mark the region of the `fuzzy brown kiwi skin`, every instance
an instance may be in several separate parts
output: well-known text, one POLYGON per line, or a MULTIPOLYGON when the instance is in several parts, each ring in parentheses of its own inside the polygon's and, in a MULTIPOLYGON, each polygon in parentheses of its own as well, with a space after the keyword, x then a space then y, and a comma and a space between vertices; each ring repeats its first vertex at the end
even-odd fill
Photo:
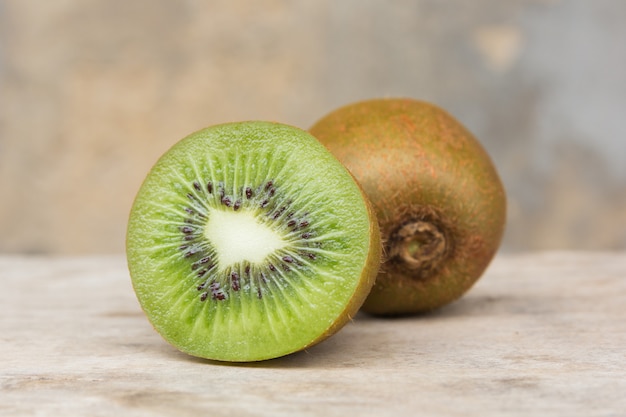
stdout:
POLYGON ((352 104, 336 110, 319 120, 310 130, 355 176, 374 207, 380 226, 384 249, 383 263, 374 286, 362 308, 367 312, 380 315, 396 315, 426 312, 450 303, 468 291, 484 272, 500 246, 506 219, 506 199, 504 187, 488 154, 472 134, 443 109, 426 102, 399 98, 371 100, 352 104))

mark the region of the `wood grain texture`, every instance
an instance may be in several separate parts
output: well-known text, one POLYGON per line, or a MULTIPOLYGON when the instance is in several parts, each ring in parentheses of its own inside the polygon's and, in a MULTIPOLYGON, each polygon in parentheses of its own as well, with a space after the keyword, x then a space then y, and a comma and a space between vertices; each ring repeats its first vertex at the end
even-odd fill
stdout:
POLYGON ((465 416, 621 416, 626 410, 626 254, 557 252, 523 255, 500 255, 473 289, 459 301, 430 315, 397 319, 377 319, 362 314, 334 337, 305 352, 261 363, 231 365, 200 360, 181 354, 162 340, 145 319, 134 296, 123 257, 39 258, 0 256, 0 312, 0 415, 103 416, 205 415, 218 416, 409 416, 420 415, 465 416))

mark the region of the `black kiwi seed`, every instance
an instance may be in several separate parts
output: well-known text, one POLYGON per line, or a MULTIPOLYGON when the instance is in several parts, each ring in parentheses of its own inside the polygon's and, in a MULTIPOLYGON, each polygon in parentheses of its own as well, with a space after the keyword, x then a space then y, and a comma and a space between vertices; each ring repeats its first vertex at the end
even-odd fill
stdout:
POLYGON ((212 294, 212 298, 221 301, 226 299, 226 295, 221 289, 220 283, 214 281, 209 285, 209 289, 210 289, 212 294))
POLYGON ((234 291, 239 291, 240 287, 239 286, 239 275, 236 273, 238 272, 232 271, 230 275, 231 283, 231 287, 233 290, 234 291))

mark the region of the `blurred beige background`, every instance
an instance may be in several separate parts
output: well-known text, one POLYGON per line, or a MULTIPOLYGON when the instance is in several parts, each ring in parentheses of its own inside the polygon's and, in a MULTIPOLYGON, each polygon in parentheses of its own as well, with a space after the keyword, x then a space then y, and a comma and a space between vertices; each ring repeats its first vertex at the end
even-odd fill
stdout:
POLYGON ((127 0, 0 0, 0 252, 65 254, 122 253, 127 214, 142 179, 156 159, 178 139, 204 126, 233 120, 268 119, 308 128, 315 120, 336 107, 360 99, 384 96, 408 96, 432 101, 449 110, 481 139, 500 171, 510 198, 509 222, 503 250, 511 251, 567 248, 590 249, 626 249, 626 4, 621 0, 294 0, 208 0, 127 0))

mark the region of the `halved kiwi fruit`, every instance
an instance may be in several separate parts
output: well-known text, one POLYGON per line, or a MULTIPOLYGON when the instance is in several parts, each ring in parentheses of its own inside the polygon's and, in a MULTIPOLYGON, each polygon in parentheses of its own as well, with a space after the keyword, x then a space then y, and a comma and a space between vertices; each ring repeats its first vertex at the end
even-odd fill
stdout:
POLYGON ((389 98, 359 102, 335 110, 314 124, 310 131, 339 158, 358 180, 375 208, 385 247, 385 258, 377 281, 363 307, 365 311, 377 314, 405 314, 422 312, 440 307, 462 296, 483 273, 499 247, 505 224, 506 200, 504 188, 489 156, 474 136, 449 114, 437 106, 417 100, 389 98))
POLYGON ((195 132, 177 143, 158 160, 140 188, 131 211, 127 234, 127 259, 133 285, 140 304, 156 330, 168 341, 183 352, 208 359, 231 361, 254 361, 274 358, 307 348, 335 333, 357 312, 372 286, 380 263, 381 243, 375 216, 360 188, 346 168, 310 134, 294 127, 276 123, 254 121, 219 125, 195 132))

